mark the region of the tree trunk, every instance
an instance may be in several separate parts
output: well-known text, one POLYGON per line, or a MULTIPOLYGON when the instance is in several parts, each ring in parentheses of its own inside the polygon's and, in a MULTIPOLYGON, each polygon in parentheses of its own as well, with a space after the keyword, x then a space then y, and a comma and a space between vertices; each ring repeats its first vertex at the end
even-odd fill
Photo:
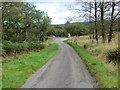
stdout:
POLYGON ((96 0, 95 1, 95 38, 97 42, 98 45, 98 36, 97 23, 97 4, 96 0))
POLYGON ((101 25, 102 37, 102 43, 105 43, 105 37, 104 24, 104 2, 101 2, 100 8, 101 10, 101 25))
POLYGON ((111 18, 111 22, 109 32, 108 44, 109 43, 112 41, 113 27, 113 21, 114 17, 113 19, 114 12, 115 2, 112 2, 112 9, 111 18))
MULTIPOLYGON (((91 22, 91 2, 89 2, 89 10, 90 8, 89 17, 89 25, 91 22)), ((91 29, 90 28, 90 24, 89 27, 90 35, 90 39, 92 39, 92 34, 91 36, 92 32, 90 31, 91 29)))

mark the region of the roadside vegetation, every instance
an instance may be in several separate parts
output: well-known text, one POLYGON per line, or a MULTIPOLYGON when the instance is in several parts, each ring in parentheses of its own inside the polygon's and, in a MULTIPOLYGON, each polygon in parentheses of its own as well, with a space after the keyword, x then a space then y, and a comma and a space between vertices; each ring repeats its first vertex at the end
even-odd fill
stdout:
POLYGON ((93 55, 89 54, 89 52, 87 52, 84 48, 80 46, 75 44, 76 43, 69 42, 69 39, 68 41, 64 41, 75 49, 75 50, 80 56, 86 65, 91 74, 95 79, 98 87, 101 88, 117 88, 118 86, 118 81, 117 72, 114 70, 108 67, 109 66, 100 60, 94 57, 93 55))
POLYGON ((24 55, 20 55, 9 59, 2 60, 2 71, 3 69, 2 74, 2 88, 18 88, 25 83, 26 80, 34 73, 44 65, 45 65, 47 61, 51 59, 56 53, 58 48, 58 45, 56 44, 52 44, 50 45, 46 48, 42 50, 37 52, 33 52, 29 54, 24 55))
POLYGON ((37 51, 42 49, 46 46, 45 45, 38 42, 39 43, 33 42, 24 42, 20 43, 16 42, 15 43, 8 41, 4 41, 3 44, 3 49, 2 47, 3 51, 3 56, 6 57, 6 55, 11 55, 12 57, 12 53, 14 55, 22 52, 26 52, 26 53, 31 51, 34 50, 32 51, 37 51))
POLYGON ((53 39, 55 38, 50 38, 41 43, 42 44, 46 45, 45 46, 45 48, 54 43, 53 39))
POLYGON ((5 58, 9 56, 17 56, 19 54, 30 53, 28 52, 34 51, 38 51, 44 48, 45 46, 45 45, 41 43, 48 39, 49 38, 45 37, 46 35, 46 31, 47 31, 49 26, 51 22, 51 20, 48 16, 46 12, 38 10, 36 10, 35 6, 33 4, 26 2, 3 2, 2 4, 1 2, 3 15, 2 20, 3 27, 2 34, 2 44, 0 44, 3 47, 0 49, 2 54, 3 58, 5 58))
POLYGON ((2 9, 3 15, 2 19, 3 27, 2 34, 2 38, 3 42, 4 40, 6 41, 17 42, 22 43, 23 41, 30 42, 41 42, 47 38, 45 38, 46 34, 46 32, 48 29, 49 24, 50 26, 51 20, 48 16, 46 12, 38 10, 36 10, 35 6, 33 4, 26 2, 5 2, 3 3, 2 4, 2 9))
POLYGON ((2 45, 2 48, 0 48, 2 59, 0 62, 1 64, 2 62, 2 72, 0 69, 0 79, 2 76, 2 82, 3 88, 17 88, 24 84, 27 78, 36 71, 44 65, 48 60, 54 56, 57 50, 58 46, 55 44, 53 44, 53 40, 52 39, 48 39, 47 34, 48 27, 50 26, 51 20, 48 16, 46 12, 38 10, 37 11, 35 7, 33 4, 26 2, 2 2, 4 3, 0 3, 2 6, 2 27, 3 25, 2 32, 2 44, 0 44, 1 47, 2 45))
MULTIPOLYGON (((82 8, 79 8, 80 5, 79 2, 76 2, 75 6, 71 7, 71 10, 82 17, 86 18, 86 22, 83 22, 83 23, 88 29, 88 30, 87 34, 80 34, 82 35, 77 34, 73 35, 72 34, 70 35, 75 37, 72 37, 68 38, 68 44, 70 44, 79 54, 83 59, 90 70, 90 71, 92 74, 96 79, 98 86, 104 88, 111 88, 118 87, 118 74, 120 59, 119 61, 120 55, 119 41, 118 38, 120 38, 119 35, 120 28, 119 26, 120 16, 119 18, 120 12, 117 8, 119 7, 120 2, 114 2, 116 1, 110 2, 104 2, 104 0, 101 0, 101 2, 96 2, 98 1, 94 0, 94 2, 82 2, 82 8), (80 14, 83 13, 83 15, 80 14)), ((74 26, 70 26, 73 30, 74 32, 74 26)), ((73 18, 71 17, 70 19, 74 19, 74 16, 73 18)), ((77 29, 77 30, 81 31, 78 29, 77 29)), ((85 28, 84 31, 86 31, 85 28)), ((67 19, 69 20, 69 18, 67 19)))
POLYGON ((103 88, 117 88, 118 86, 118 69, 119 71, 118 65, 119 65, 118 63, 120 62, 118 58, 119 58, 120 53, 120 49, 118 47, 118 41, 119 35, 120 33, 116 32, 118 33, 114 33, 112 40, 110 43, 102 43, 102 39, 103 38, 99 37, 99 44, 97 44, 95 39, 90 39, 89 35, 82 36, 78 37, 71 37, 67 39, 69 40, 65 41, 75 49, 75 50, 80 56, 83 60, 87 66, 87 67, 92 75, 95 79, 97 83, 98 87, 103 88))
POLYGON ((10 41, 4 41, 2 44, 2 55, 3 57, 2 58, 3 60, 7 58, 15 57, 16 56, 26 54, 30 54, 28 53, 39 51, 47 47, 52 44, 53 44, 53 39, 51 38, 52 39, 48 39, 41 43, 39 42, 25 42, 25 41, 21 43, 16 42, 14 43, 10 41))
POLYGON ((113 40, 109 43, 104 43, 103 45, 102 40, 99 41, 99 45, 98 43, 97 45, 94 39, 90 40, 89 37, 89 36, 74 37, 70 37, 68 40, 68 41, 73 43, 83 48, 92 55, 96 58, 99 59, 104 62, 108 64, 110 67, 115 69, 115 68, 117 69, 118 64, 117 66, 118 59, 117 59, 119 55, 120 52, 118 48, 118 38, 119 34, 118 36, 119 33, 115 33, 117 34, 114 34, 114 36, 113 40))

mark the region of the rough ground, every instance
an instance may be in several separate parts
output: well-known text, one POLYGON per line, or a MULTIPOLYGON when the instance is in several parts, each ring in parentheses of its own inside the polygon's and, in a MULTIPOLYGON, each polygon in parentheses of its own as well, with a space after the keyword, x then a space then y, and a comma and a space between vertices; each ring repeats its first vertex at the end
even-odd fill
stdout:
POLYGON ((96 86, 93 79, 88 72, 80 57, 78 55, 73 49, 73 48, 63 42, 64 39, 57 38, 56 40, 55 38, 55 42, 59 44, 59 49, 56 55, 45 65, 28 79, 26 83, 21 87, 23 88, 95 88, 96 86))

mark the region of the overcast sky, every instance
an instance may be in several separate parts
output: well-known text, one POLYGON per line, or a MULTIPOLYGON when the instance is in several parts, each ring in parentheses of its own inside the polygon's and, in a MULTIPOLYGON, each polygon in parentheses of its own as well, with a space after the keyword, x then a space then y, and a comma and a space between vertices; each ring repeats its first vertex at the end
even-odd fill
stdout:
POLYGON ((37 10, 39 10, 47 12, 48 15, 51 19, 52 17, 52 24, 64 24, 67 20, 68 17, 71 17, 75 15, 72 11, 68 10, 71 4, 72 3, 60 2, 41 2, 33 4, 35 5, 37 10))
MULTIPOLYGON (((68 17, 75 17, 76 16, 75 12, 74 12, 68 9, 70 8, 70 7, 74 5, 76 0, 28 0, 26 1, 33 2, 36 7, 37 10, 39 10, 47 12, 48 15, 52 20, 51 24, 62 24, 66 23, 68 17)), ((71 22, 75 22, 75 18, 74 21, 71 22)), ((81 21, 83 21, 82 19, 81 21)))
MULTIPOLYGON (((74 12, 70 10, 69 10, 71 6, 75 6, 76 8, 76 5, 74 5, 76 2, 77 1, 81 2, 82 1, 86 2, 85 1, 91 2, 89 1, 93 2, 95 0, 25 0, 28 2, 33 2, 36 7, 37 10, 39 10, 47 12, 48 16, 52 19, 52 24, 62 24, 66 23, 68 17, 76 17, 76 16, 79 17, 79 20, 77 19, 79 22, 83 22, 85 20, 85 16, 84 18, 83 16, 85 12, 84 13, 82 12, 78 14, 77 12, 77 14, 74 12), (80 14, 81 16, 81 17, 79 16, 80 14)), ((77 9, 78 7, 81 11, 82 7, 82 3, 79 3, 79 5, 80 7, 77 6, 77 9)), ((74 19, 76 18, 74 18, 72 22, 78 22, 74 19)), ((111 1, 109 0, 104 0, 107 1, 111 1)), ((114 1, 118 1, 120 0, 116 0, 114 1)), ((99 1, 101 0, 96 0, 99 1)))

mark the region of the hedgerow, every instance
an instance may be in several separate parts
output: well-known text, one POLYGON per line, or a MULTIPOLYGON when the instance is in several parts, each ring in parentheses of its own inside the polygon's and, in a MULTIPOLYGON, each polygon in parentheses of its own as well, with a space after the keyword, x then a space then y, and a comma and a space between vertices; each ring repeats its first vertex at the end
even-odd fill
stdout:
POLYGON ((10 52, 14 53, 18 53, 22 51, 36 50, 39 50, 44 48, 45 46, 46 45, 36 42, 38 43, 34 42, 24 42, 20 43, 16 42, 14 43, 10 41, 3 41, 2 46, 2 48, 3 54, 12 53, 10 52))

